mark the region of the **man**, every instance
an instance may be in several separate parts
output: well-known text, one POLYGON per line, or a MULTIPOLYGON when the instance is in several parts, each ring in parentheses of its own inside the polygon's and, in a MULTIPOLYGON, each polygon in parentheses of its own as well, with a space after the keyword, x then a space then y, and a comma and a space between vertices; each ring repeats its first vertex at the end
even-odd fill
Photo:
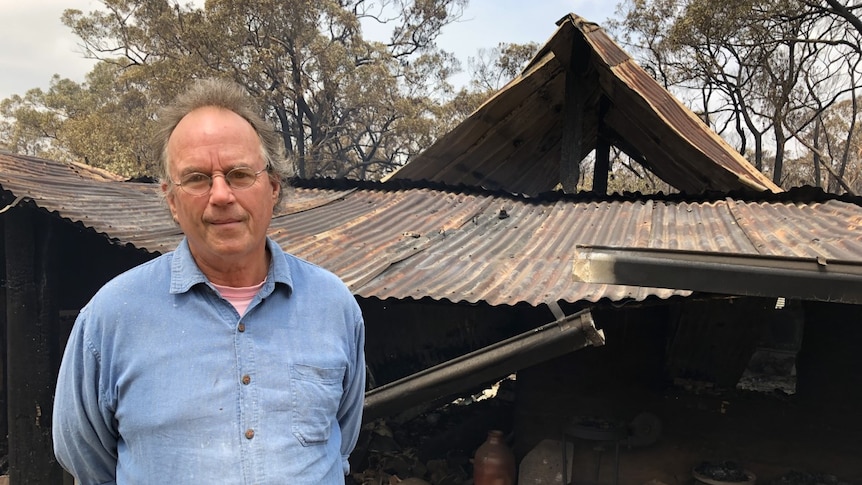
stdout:
POLYGON ((172 215, 186 236, 175 250, 126 272, 105 285, 81 311, 68 342, 59 374, 52 427, 57 460, 82 484, 170 483, 175 484, 343 484, 350 454, 358 437, 364 393, 364 325, 358 305, 344 284, 329 272, 284 252, 265 234, 282 192, 283 163, 278 154, 281 141, 260 118, 238 85, 207 79, 197 83, 158 116, 161 127, 157 140, 163 169, 162 191, 172 215))

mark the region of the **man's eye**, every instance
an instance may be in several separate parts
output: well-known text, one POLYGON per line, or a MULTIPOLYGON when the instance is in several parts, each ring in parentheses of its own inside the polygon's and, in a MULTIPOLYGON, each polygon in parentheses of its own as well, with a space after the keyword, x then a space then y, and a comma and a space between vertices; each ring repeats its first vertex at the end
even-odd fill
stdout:
POLYGON ((208 183, 210 177, 204 174, 200 173, 191 173, 183 177, 182 184, 195 184, 208 183))
POLYGON ((245 170, 235 170, 229 173, 230 179, 234 181, 240 181, 249 179, 254 177, 253 171, 245 170))

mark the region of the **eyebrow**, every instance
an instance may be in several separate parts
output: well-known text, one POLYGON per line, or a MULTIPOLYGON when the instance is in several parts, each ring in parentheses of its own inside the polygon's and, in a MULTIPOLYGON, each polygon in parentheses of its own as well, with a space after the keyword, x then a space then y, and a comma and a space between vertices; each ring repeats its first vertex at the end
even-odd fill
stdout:
MULTIPOLYGON (((192 173, 199 173, 212 176, 213 171, 209 171, 204 169, 200 167, 191 166, 179 172, 180 177, 181 176, 192 173)), ((249 164, 244 162, 229 166, 220 172, 225 174, 235 169, 240 168, 246 168, 258 171, 249 164)), ((268 168, 265 165, 264 169, 268 168)))

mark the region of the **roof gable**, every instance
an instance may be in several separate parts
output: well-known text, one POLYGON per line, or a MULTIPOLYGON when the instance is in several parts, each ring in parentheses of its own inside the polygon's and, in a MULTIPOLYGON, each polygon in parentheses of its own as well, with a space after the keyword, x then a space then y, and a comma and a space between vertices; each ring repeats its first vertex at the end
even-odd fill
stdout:
POLYGON ((563 152, 569 148, 565 135, 572 132, 569 117, 577 117, 580 134, 575 145, 581 149, 578 161, 603 144, 609 143, 618 147, 671 185, 684 192, 747 190, 777 192, 781 190, 651 77, 597 25, 571 13, 557 22, 557 30, 520 75, 505 86, 456 127, 388 178, 435 181, 456 185, 461 184, 532 195, 551 190, 560 183, 563 152), (565 108, 574 91, 579 99, 574 110, 565 108), (567 95, 567 76, 571 76, 569 91, 567 95))

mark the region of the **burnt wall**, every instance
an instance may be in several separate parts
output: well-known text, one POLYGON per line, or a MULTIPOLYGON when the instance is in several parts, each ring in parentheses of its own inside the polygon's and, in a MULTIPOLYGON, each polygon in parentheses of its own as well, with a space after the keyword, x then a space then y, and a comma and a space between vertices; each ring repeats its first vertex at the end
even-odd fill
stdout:
MULTIPOLYGON (((856 350, 862 334, 862 306, 792 301, 777 309, 775 299, 734 298, 709 301, 681 300, 628 309, 598 308, 593 313, 608 339, 605 347, 587 348, 518 372, 514 414, 515 454, 520 459, 543 439, 560 440, 564 428, 576 417, 602 418, 620 423, 630 423, 642 412, 649 412, 661 421, 662 435, 651 445, 623 446, 620 463, 621 483, 646 483, 653 480, 674 484, 690 478, 692 468, 705 460, 729 460, 743 464, 766 482, 791 472, 824 472, 852 481, 862 479, 858 466, 860 422, 856 417, 862 398, 862 355, 856 350), (795 394, 767 385, 757 390, 738 388, 734 382, 746 370, 746 360, 765 350, 769 353, 797 353, 795 394)), ((595 468, 594 443, 580 442, 573 457, 585 477, 595 468)), ((610 458, 606 456, 602 470, 603 481, 609 481, 610 458)))
POLYGON ((670 381, 687 381, 712 385, 719 388, 734 388, 742 375, 764 334, 769 322, 783 318, 788 312, 775 310, 775 299, 753 298, 728 298, 711 300, 692 300, 670 307, 666 377, 670 381))
POLYGON ((366 356, 369 369, 374 381, 372 387, 385 384, 555 320, 547 308, 535 308, 528 305, 511 307, 492 307, 483 303, 475 304, 430 301, 382 301, 375 299, 359 299, 366 325, 366 356))
POLYGON ((805 320, 802 343, 797 359, 797 394, 801 403, 815 410, 857 410, 862 403, 862 354, 859 350, 859 346, 862 341, 862 305, 854 305, 817 302, 806 302, 802 304, 805 320))
POLYGON ((618 309, 599 306, 592 311, 596 326, 604 332, 607 343, 601 347, 588 347, 518 372, 517 378, 515 414, 516 454, 520 457, 544 438, 556 438, 565 424, 574 416, 584 416, 630 420, 639 413, 654 407, 649 400, 664 385, 666 356, 673 306, 665 304, 618 309))
POLYGON ((100 287, 115 276, 156 256, 133 247, 114 244, 105 236, 71 223, 56 221, 57 238, 59 242, 60 274, 60 308, 66 310, 79 310, 100 287))
POLYGON ((100 286, 117 274, 154 256, 133 248, 114 245, 104 236, 31 207, 15 207, 0 218, 0 304, 2 311, 0 330, 2 377, 0 384, 0 434, 10 438, 0 445, 0 456, 8 453, 9 474, 15 480, 30 483, 57 483, 60 472, 50 453, 50 430, 51 402, 61 355, 78 309, 85 304, 100 286))

